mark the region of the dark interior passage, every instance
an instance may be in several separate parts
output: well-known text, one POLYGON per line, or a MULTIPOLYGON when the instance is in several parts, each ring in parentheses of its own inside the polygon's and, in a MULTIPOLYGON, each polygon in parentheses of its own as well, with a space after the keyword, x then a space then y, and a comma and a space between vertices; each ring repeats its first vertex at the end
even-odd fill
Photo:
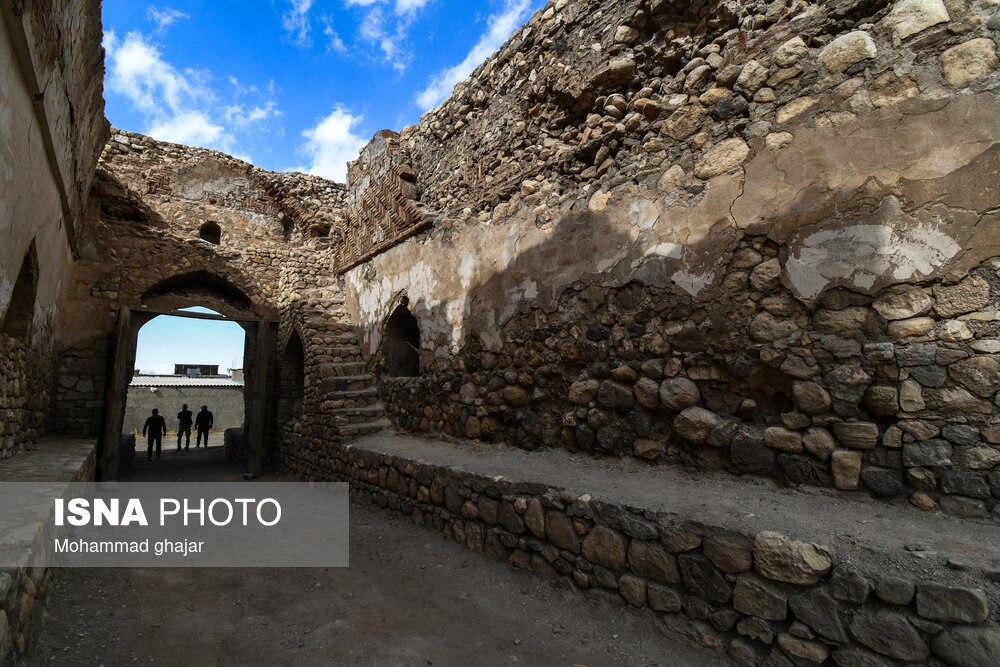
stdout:
POLYGON ((418 376, 420 372, 420 334, 418 321, 408 309, 405 302, 396 308, 386 323, 384 338, 384 361, 386 373, 393 377, 409 377, 418 376))
POLYGON ((303 405, 304 385, 304 352, 301 339, 297 333, 293 332, 290 337, 281 358, 278 370, 278 421, 282 424, 295 419, 301 415, 303 405))

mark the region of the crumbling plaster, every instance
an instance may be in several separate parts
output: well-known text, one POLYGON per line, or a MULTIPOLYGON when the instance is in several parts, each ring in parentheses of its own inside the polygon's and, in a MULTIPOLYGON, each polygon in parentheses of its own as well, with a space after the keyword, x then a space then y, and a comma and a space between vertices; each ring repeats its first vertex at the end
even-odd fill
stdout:
POLYGON ((38 257, 39 271, 36 293, 34 334, 48 328, 55 334, 60 325, 57 314, 65 302, 68 277, 71 271, 72 255, 63 230, 58 190, 51 176, 42 144, 42 138, 30 102, 30 97, 24 87, 9 42, 4 34, 0 48, 0 134, 6 137, 2 150, 4 156, 0 163, 0 281, 0 313, 6 312, 18 271, 30 245, 34 241, 38 257))
MULTIPOLYGON (((606 285, 622 285, 634 279, 655 286, 677 285, 696 299, 711 301, 719 288, 715 283, 740 233, 765 234, 788 247, 781 278, 804 302, 812 302, 826 289, 837 285, 868 293, 898 282, 962 275, 980 261, 1000 253, 1000 239, 989 231, 1000 201, 996 192, 982 191, 963 177, 963 169, 980 171, 1000 148, 1000 105, 991 95, 968 95, 941 102, 912 101, 864 114, 841 126, 795 127, 795 140, 776 150, 768 150, 759 139, 745 168, 710 179, 696 202, 680 202, 674 193, 657 194, 633 183, 611 192, 583 190, 570 212, 551 225, 538 226, 534 215, 518 215, 495 224, 464 224, 448 234, 436 232, 400 244, 345 274, 352 316, 359 323, 382 322, 395 295, 405 290, 424 333, 421 345, 441 356, 475 330, 494 351, 502 344, 496 330, 529 301, 552 302, 565 287, 578 280, 594 280, 606 285)), ((378 327, 365 326, 365 350, 375 354, 380 343, 378 327)))

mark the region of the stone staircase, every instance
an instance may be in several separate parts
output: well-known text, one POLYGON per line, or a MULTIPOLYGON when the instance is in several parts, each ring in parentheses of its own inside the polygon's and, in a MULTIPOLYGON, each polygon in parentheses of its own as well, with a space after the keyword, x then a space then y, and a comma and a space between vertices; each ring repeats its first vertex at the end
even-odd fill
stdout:
POLYGON ((392 425, 385 415, 385 407, 379 399, 374 377, 368 372, 353 326, 347 323, 348 317, 343 296, 336 284, 336 279, 318 277, 316 285, 300 291, 299 307, 304 317, 304 337, 303 342, 314 377, 317 381, 317 402, 323 415, 332 415, 342 438, 347 439, 381 430, 392 425))

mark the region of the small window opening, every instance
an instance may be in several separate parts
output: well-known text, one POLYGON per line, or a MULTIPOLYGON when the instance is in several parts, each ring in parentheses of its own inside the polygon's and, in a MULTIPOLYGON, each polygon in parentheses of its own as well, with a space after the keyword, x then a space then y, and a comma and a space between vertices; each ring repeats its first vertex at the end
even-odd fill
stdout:
POLYGON ((200 229, 200 239, 208 243, 217 245, 221 243, 221 236, 222 232, 220 226, 214 222, 205 222, 200 229))
POLYGON ((38 269, 37 256, 34 243, 32 243, 22 262, 0 330, 3 334, 22 340, 27 340, 30 334, 34 311, 37 285, 38 269))
POLYGON ((398 306, 389 318, 386 325, 385 332, 384 353, 385 367, 388 375, 394 377, 411 377, 418 376, 420 371, 420 335, 418 321, 406 306, 408 302, 404 300, 402 304, 398 306))

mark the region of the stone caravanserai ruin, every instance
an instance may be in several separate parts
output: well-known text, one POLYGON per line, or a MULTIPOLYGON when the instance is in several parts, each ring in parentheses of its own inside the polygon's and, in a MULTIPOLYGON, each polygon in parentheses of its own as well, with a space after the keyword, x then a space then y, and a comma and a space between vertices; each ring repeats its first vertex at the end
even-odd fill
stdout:
MULTIPOLYGON (((4 148, 0 161, 0 479, 26 479, 46 460, 74 479, 115 479, 124 464, 122 422, 139 327, 154 316, 194 305, 211 308, 246 329, 246 429, 227 433, 227 446, 251 477, 275 468, 312 480, 348 481, 354 501, 372 502, 490 558, 625 605, 745 665, 999 665, 1000 647, 1000 5, 994 0, 552 0, 415 126, 378 132, 350 166, 347 185, 304 174, 269 172, 215 151, 167 143, 109 126, 105 119, 99 0, 4 1, 0 111, 4 148)), ((23 657, 49 595, 52 570, 23 568, 4 574, 0 656, 23 657)))

